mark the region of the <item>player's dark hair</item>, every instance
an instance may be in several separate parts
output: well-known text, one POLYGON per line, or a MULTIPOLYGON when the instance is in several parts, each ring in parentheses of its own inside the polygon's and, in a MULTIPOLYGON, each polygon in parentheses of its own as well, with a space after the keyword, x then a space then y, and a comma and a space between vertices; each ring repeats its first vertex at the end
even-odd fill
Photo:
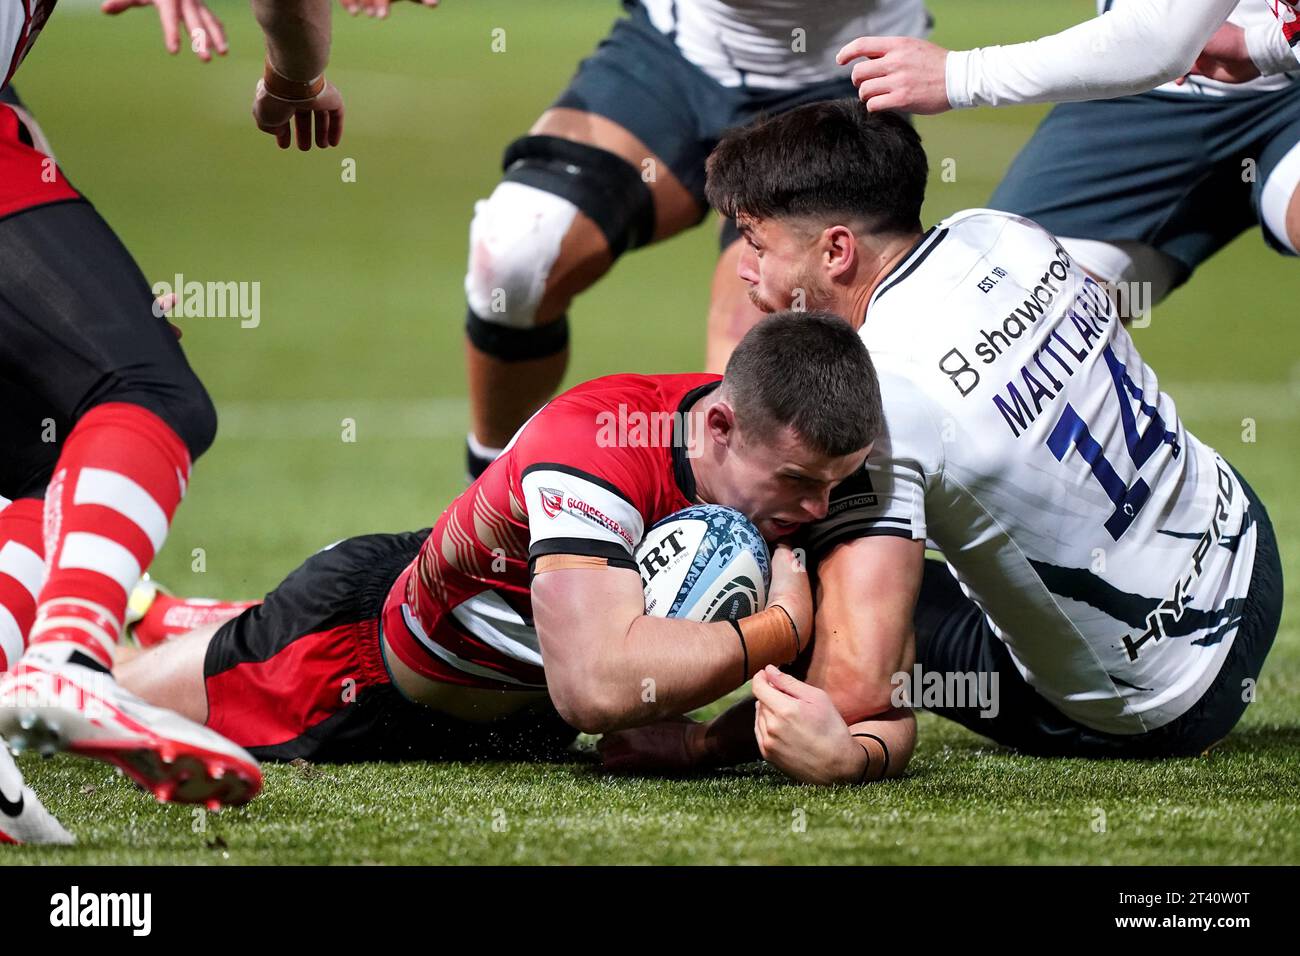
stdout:
POLYGON ((860 225, 872 234, 892 234, 918 231, 929 166, 919 135, 907 121, 893 112, 871 113, 856 98, 812 103, 726 133, 708 158, 706 193, 711 206, 732 219, 739 214, 759 219, 810 218, 832 224, 860 225))
POLYGON ((874 442, 883 428, 883 415, 879 385, 867 348, 849 323, 832 313, 816 311, 804 313, 786 311, 767 316, 749 331, 732 353, 723 381, 740 427, 758 435, 767 435, 789 425, 806 445, 819 454, 835 457, 851 454, 874 442))

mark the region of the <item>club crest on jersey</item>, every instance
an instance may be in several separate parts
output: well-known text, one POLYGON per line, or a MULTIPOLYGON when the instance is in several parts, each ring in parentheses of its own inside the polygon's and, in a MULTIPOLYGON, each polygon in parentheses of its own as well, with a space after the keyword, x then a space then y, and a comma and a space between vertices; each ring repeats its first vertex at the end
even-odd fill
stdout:
POLYGON ((635 544, 631 534, 616 520, 585 500, 568 493, 561 489, 538 487, 539 498, 544 513, 548 519, 556 519, 563 513, 595 525, 615 535, 631 547, 635 544))
POLYGON ((555 519, 563 509, 563 500, 564 494, 561 490, 539 487, 539 494, 542 507, 544 512, 548 518, 555 519))
POLYGON ((1294 47, 1300 42, 1300 2, 1296 0, 1274 0, 1272 5, 1274 13, 1281 25, 1284 36, 1290 45, 1294 47))

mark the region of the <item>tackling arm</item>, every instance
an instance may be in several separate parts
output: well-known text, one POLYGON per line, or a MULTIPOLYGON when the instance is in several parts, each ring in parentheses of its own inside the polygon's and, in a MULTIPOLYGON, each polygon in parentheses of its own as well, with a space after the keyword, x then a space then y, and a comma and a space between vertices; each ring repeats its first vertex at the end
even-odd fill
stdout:
POLYGON ((1208 0, 1192 5, 1183 0, 1134 0, 1117 9, 1052 36, 1025 43, 949 53, 946 66, 946 86, 953 107, 1068 101, 1109 98, 1144 92, 1188 73, 1206 44, 1236 6, 1236 0, 1208 0))
POLYGON ((953 108, 1102 99, 1144 92, 1189 73, 1208 42, 1236 6, 1236 0, 1206 0, 1195 5, 1184 0, 1133 0, 1117 9, 1056 34, 1025 43, 951 52, 928 41, 905 37, 862 37, 847 44, 836 56, 841 65, 862 58, 852 69, 852 80, 870 110, 894 109, 932 115, 953 108))
POLYGON ((600 751, 606 767, 616 770, 675 772, 742 763, 764 757, 797 780, 821 784, 863 782, 901 775, 909 760, 915 743, 915 721, 910 709, 893 704, 894 674, 910 670, 915 656, 912 618, 922 575, 925 542, 890 536, 858 538, 836 546, 820 564, 814 645, 807 683, 770 667, 753 677, 754 698, 740 702, 707 723, 663 723, 610 735, 601 740, 600 751))
POLYGON ((905 770, 915 744, 915 721, 910 709, 896 705, 894 675, 911 669, 915 654, 913 615, 922 577, 924 541, 883 535, 858 538, 835 546, 820 563, 814 649, 806 683, 772 669, 755 679, 756 714, 755 733, 763 756, 795 779, 816 784, 853 783, 898 776, 905 770))

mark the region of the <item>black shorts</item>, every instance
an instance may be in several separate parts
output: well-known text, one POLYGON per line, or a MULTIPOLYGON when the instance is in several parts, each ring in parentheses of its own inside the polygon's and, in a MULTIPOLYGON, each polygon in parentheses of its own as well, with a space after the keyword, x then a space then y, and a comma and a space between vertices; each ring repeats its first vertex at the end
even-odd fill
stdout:
POLYGON ((344 540, 311 556, 259 604, 219 627, 207 649, 204 670, 209 709, 207 724, 260 759, 289 760, 298 758, 326 762, 461 759, 556 759, 577 736, 548 703, 490 723, 472 723, 448 717, 404 698, 391 682, 380 643, 379 618, 386 596, 402 570, 415 558, 430 529, 410 533, 365 535, 344 540))
POLYGON ((179 434, 195 458, 209 446, 215 431, 215 415, 209 397, 190 366, 167 320, 154 315, 152 289, 123 244, 87 201, 74 199, 30 208, 0 218, 0 428, 0 497, 13 498, 42 496, 72 425, 94 406, 109 401, 129 402, 154 412, 179 434))
POLYGON ((1122 735, 1096 731, 1064 715, 1026 682, 1003 642, 992 629, 980 608, 964 595, 944 562, 927 560, 915 617, 918 663, 925 672, 997 675, 998 713, 982 717, 980 707, 925 707, 999 743, 1032 755, 1101 758, 1156 758, 1200 755, 1227 736, 1249 705, 1242 688, 1257 680, 1280 623, 1283 595, 1282 570, 1276 537, 1265 508, 1247 483, 1240 479, 1257 527, 1256 553, 1249 587, 1236 636, 1214 682, 1190 709, 1166 725, 1142 734, 1122 735))
POLYGON ((1269 179, 1277 172, 1280 184, 1289 186, 1294 174, 1278 168, 1300 145, 1300 82, 1283 90, 1216 99, 1158 92, 1107 100, 1061 104, 1053 108, 1013 162, 987 205, 1032 219, 1059 237, 1111 242, 1132 241, 1148 245, 1175 259, 1184 269, 1179 282, 1245 230, 1260 224, 1266 243, 1283 254, 1294 255, 1285 236, 1277 235, 1261 222, 1261 204, 1269 179))
POLYGON ((679 181, 696 197, 702 218, 708 207, 705 195, 705 161, 724 131, 748 123, 761 116, 784 112, 807 103, 857 96, 849 76, 790 90, 774 90, 746 87, 725 87, 687 60, 672 40, 655 28, 641 3, 625 0, 629 15, 618 20, 594 53, 583 60, 567 88, 552 105, 601 115, 630 131, 670 168, 679 181))

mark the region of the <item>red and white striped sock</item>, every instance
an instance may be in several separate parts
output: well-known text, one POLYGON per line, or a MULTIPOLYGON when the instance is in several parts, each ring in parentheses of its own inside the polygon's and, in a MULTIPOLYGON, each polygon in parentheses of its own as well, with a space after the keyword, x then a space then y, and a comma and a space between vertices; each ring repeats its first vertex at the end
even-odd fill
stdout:
POLYGON ((190 475, 190 458, 184 442, 162 419, 140 406, 127 403, 105 403, 84 414, 68 437, 45 497, 44 534, 48 576, 41 591, 27 654, 60 663, 80 652, 110 670, 130 593, 161 547, 190 475))
POLYGON ((43 500, 24 497, 0 508, 0 670, 6 670, 21 657, 36 614, 37 597, 45 577, 43 530, 43 500))

